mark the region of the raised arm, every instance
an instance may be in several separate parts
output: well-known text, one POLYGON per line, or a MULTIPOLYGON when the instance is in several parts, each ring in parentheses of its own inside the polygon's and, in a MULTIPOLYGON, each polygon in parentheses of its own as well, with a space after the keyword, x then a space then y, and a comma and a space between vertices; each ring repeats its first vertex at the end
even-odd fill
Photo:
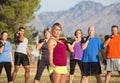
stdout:
POLYGON ((4 46, 0 47, 0 54, 3 52, 4 48, 4 46))
POLYGON ((73 52, 74 52, 73 46, 69 43, 67 43, 68 51, 72 53, 73 52))
POLYGON ((45 41, 41 42, 39 42, 36 46, 36 50, 42 49, 41 48, 45 41))
POLYGON ((109 43, 111 39, 112 38, 108 38, 105 42, 104 40, 104 47, 106 47, 109 43))
POLYGON ((86 42, 82 43, 82 48, 83 50, 86 49, 87 46, 89 42, 89 38, 86 42))
POLYGON ((0 54, 3 52, 5 43, 1 40, 0 41, 1 45, 0 50, 0 54))

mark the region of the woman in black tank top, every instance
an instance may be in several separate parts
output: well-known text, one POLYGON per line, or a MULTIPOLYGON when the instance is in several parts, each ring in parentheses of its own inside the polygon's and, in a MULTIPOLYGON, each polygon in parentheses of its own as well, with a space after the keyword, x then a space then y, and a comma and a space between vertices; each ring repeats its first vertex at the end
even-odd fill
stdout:
MULTIPOLYGON (((36 49, 39 50, 43 51, 42 52, 42 54, 41 59, 38 60, 37 69, 37 71, 34 79, 34 83, 39 83, 39 81, 42 75, 43 71, 47 65, 47 69, 49 69, 49 64, 50 66, 48 56, 48 49, 47 44, 49 37, 50 39, 51 34, 49 28, 45 28, 47 29, 44 29, 43 33, 45 38, 44 39, 40 39, 37 45, 36 44, 36 49)), ((52 80, 51 77, 50 75, 50 80, 52 80)))

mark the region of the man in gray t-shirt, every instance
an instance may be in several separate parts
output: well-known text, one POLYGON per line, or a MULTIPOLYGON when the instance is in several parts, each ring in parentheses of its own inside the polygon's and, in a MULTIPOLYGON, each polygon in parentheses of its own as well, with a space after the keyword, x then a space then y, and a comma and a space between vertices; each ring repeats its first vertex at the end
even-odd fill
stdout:
POLYGON ((30 63, 28 57, 29 56, 31 61, 33 62, 32 57, 30 50, 28 46, 28 39, 25 37, 24 36, 25 28, 24 27, 20 27, 18 33, 21 35, 19 36, 21 37, 17 38, 14 39, 16 40, 17 39, 17 41, 15 41, 15 43, 16 49, 14 55, 14 62, 15 66, 12 77, 13 79, 13 83, 15 80, 15 78, 17 73, 19 69, 21 64, 22 64, 23 68, 24 66, 25 72, 25 83, 30 83, 28 82, 29 80, 30 67, 30 63))

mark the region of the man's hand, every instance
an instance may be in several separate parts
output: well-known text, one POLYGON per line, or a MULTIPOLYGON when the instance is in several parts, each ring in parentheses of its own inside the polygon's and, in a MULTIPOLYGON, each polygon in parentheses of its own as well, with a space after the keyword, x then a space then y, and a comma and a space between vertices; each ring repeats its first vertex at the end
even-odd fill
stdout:
POLYGON ((31 60, 32 64, 35 64, 35 60, 34 62, 33 58, 30 58, 30 62, 31 60))

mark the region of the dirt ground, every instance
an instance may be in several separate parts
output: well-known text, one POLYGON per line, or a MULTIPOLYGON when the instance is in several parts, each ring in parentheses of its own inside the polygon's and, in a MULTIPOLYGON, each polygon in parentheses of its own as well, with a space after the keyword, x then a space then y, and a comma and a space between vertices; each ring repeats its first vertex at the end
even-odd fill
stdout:
MULTIPOLYGON (((21 67, 18 72, 15 82, 16 83, 24 83, 24 71, 23 67, 21 67)), ((76 70, 75 71, 73 83, 80 83, 81 76, 80 71, 78 67, 79 66, 76 66, 76 70)), ((120 74, 119 76, 118 72, 114 72, 113 71, 112 76, 110 80, 110 83, 120 83, 120 74)), ((40 83, 50 83, 49 76, 49 75, 46 69, 45 69, 41 78, 40 83)), ((33 83, 34 77, 36 73, 36 65, 31 65, 30 70, 30 78, 29 83, 33 83)), ((4 69, 3 68, 0 78, 0 83, 7 83, 6 74, 4 69)), ((94 76, 90 76, 89 78, 88 76, 88 82, 91 83, 96 83, 96 80, 94 76)), ((103 83, 104 83, 105 78, 105 74, 106 72, 103 68, 102 66, 102 72, 101 76, 103 83)), ((69 66, 68 69, 68 73, 67 82, 65 83, 68 83, 69 77, 69 66)))

